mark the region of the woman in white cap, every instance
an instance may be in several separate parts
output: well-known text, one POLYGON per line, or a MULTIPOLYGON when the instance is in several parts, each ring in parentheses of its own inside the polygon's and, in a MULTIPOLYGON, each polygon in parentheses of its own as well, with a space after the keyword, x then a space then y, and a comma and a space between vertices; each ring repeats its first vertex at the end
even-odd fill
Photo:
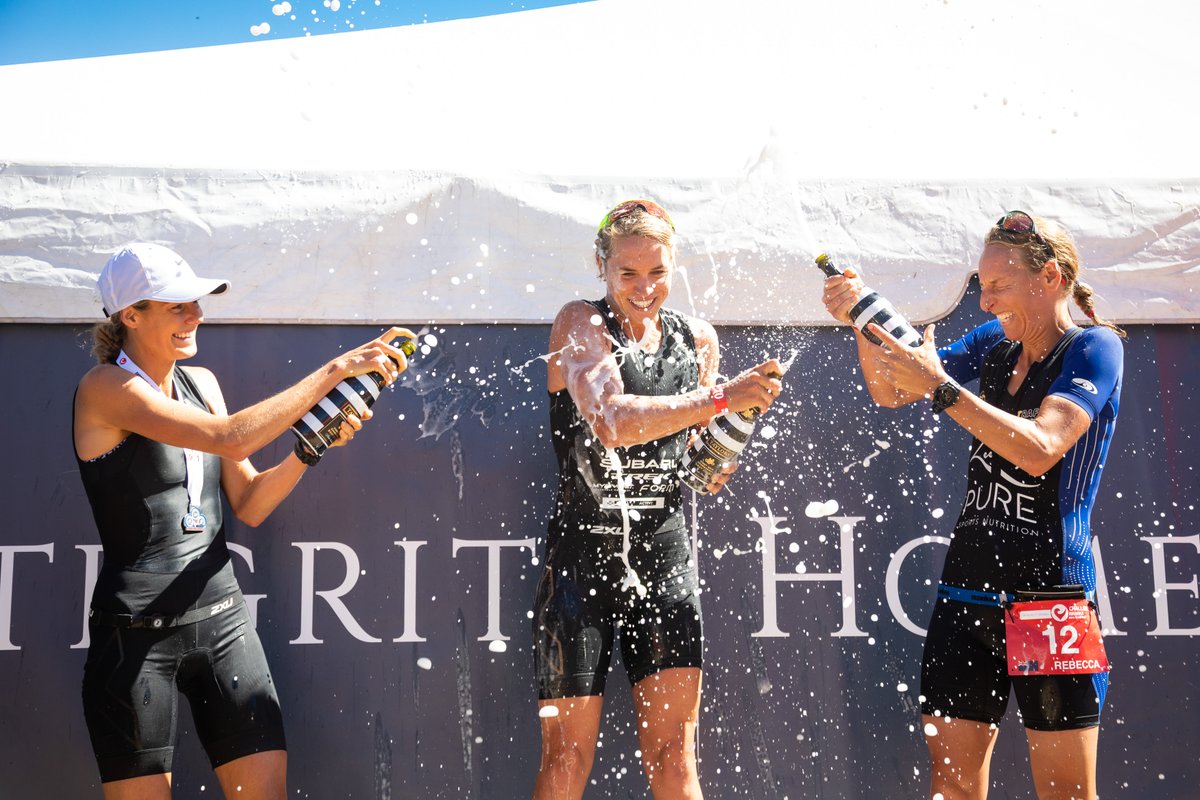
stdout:
MULTIPOLYGON (((236 517, 253 527, 263 522, 319 457, 299 446, 280 463, 260 473, 247 458, 274 440, 345 378, 376 371, 391 385, 406 367, 405 354, 390 342, 414 334, 401 327, 337 357, 289 389, 235 414, 228 413, 218 382, 209 370, 177 364, 197 353, 196 332, 203 319, 199 298, 228 290, 228 280, 198 278, 183 258, 159 244, 132 243, 113 256, 101 272, 99 286, 107 320, 94 327, 96 366, 82 378, 75 397, 73 435, 78 465, 103 544, 104 560, 91 600, 90 641, 83 683, 84 711, 106 799, 169 798, 178 690, 188 699, 198 733, 227 797, 284 799, 286 792, 286 750, 277 692, 231 568, 222 522, 222 491, 236 517)), ((332 446, 347 444, 370 416, 369 409, 359 417, 349 414, 332 446)))

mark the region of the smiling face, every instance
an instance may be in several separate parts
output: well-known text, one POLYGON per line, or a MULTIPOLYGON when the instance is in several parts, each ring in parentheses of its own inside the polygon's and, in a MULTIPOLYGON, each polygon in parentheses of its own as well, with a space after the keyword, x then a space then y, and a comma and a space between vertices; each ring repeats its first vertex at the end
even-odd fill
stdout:
POLYGON ((1001 322, 1006 338, 1016 341, 1027 341, 1057 323, 1056 307, 1065 301, 1065 295, 1061 288, 1062 278, 1056 261, 1051 259, 1037 272, 1031 271, 1025 262, 1021 250, 1008 244, 996 242, 987 245, 980 258, 978 270, 981 290, 980 306, 984 311, 995 316, 1001 322))
POLYGON ((663 304, 669 295, 674 271, 674 258, 670 247, 648 236, 627 236, 613 239, 606 258, 601 264, 602 274, 607 286, 606 298, 611 308, 619 317, 629 321, 633 327, 634 338, 640 338, 647 322, 654 323, 663 304))
POLYGON ((148 301, 148 305, 141 310, 131 306, 122 312, 125 326, 128 330, 127 337, 128 349, 137 350, 137 355, 130 353, 139 364, 145 361, 175 361, 193 357, 197 351, 196 330, 203 321, 203 313, 198 301, 175 303, 148 301))

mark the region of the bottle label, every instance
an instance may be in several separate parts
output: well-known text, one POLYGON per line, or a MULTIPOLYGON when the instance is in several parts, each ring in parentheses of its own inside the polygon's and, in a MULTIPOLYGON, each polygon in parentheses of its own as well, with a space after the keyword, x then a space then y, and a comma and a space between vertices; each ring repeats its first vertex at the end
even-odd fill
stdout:
POLYGON ((685 460, 685 467, 690 460, 701 457, 706 452, 718 459, 726 462, 733 459, 743 448, 735 446, 732 447, 714 436, 698 439, 694 444, 685 460))
POLYGON ((696 492, 703 492, 718 468, 734 459, 745 447, 755 429, 755 422, 746 419, 745 412, 727 412, 714 418, 693 445, 685 454, 680 475, 682 481, 696 492))
POLYGON ((724 463, 711 455, 703 454, 696 457, 684 465, 680 472, 680 480, 695 492, 701 493, 705 491, 707 486, 720 463, 724 463))
POLYGON ((701 436, 697 443, 697 447, 701 449, 705 448, 709 449, 725 460, 730 460, 742 450, 750 436, 732 427, 725 428, 714 421, 701 436))

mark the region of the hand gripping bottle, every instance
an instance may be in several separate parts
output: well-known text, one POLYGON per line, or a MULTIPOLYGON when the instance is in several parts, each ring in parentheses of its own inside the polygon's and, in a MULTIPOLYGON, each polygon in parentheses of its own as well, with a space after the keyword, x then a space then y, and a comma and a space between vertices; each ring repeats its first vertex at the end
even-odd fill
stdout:
MULTIPOLYGON (((850 311, 850 318, 854 326, 870 341, 876 344, 882 344, 880 338, 870 331, 867 326, 871 323, 878 325, 908 347, 919 347, 923 338, 896 310, 891 303, 869 287, 864 287, 864 295, 850 311)), ((830 277, 843 274, 841 269, 836 266, 828 255, 821 253, 815 260, 817 266, 830 277)))
MULTIPOLYGON (((732 461, 745 447, 752 435, 761 412, 757 406, 741 412, 726 411, 714 417, 706 428, 682 457, 678 475, 682 483, 698 493, 704 493, 714 474, 720 467, 732 461)), ((771 373, 770 377, 782 377, 777 373, 771 373)))
MULTIPOLYGON (((384 377, 375 371, 363 375, 353 376, 342 381, 290 428, 303 446, 313 457, 320 457, 337 436, 346 414, 351 413, 361 416, 365 410, 372 406, 386 385, 384 377)), ((407 356, 411 356, 418 347, 413 340, 406 339, 398 347, 407 356)))

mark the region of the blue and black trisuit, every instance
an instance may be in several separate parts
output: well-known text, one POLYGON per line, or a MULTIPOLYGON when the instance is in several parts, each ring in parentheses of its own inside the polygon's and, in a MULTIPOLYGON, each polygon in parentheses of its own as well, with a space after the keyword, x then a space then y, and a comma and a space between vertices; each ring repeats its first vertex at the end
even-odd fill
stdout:
POLYGON ((1058 463, 1039 477, 1028 474, 975 438, 972 444, 965 501, 953 533, 926 642, 922 667, 922 713, 997 724, 1005 713, 1011 686, 1015 691, 1024 726, 1037 730, 1064 730, 1098 725, 1109 674, 1008 677, 1001 598, 1014 592, 1046 590, 1058 585, 1077 584, 1094 593, 1097 580, 1091 546, 1090 515, 1117 418, 1123 370, 1123 346, 1117 334, 1103 326, 1069 329, 1042 361, 1034 363, 1014 394, 1007 387, 1023 345, 1005 338, 999 321, 992 320, 938 351, 948 375, 960 384, 979 379, 979 396, 991 405, 1025 419, 1035 419, 1045 397, 1063 397, 1086 411, 1092 424, 1058 463))

